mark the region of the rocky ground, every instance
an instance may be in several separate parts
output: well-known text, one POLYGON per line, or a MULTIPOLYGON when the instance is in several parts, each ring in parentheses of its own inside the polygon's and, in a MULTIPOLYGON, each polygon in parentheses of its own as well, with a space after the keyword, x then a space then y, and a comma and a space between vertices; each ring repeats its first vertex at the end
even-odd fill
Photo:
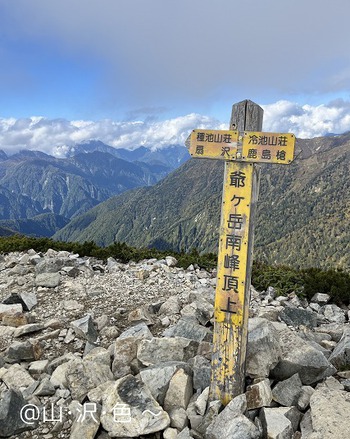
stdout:
POLYGON ((97 439, 134 437, 175 439, 278 438, 334 439, 350 437, 350 346, 349 309, 329 303, 329 295, 317 294, 309 304, 292 294, 287 297, 276 297, 273 288, 259 293, 252 288, 246 369, 247 383, 246 392, 232 400, 224 409, 218 401, 209 401, 210 367, 215 274, 192 266, 185 270, 177 267, 175 258, 126 264, 110 259, 105 263, 65 252, 48 251, 45 255, 31 251, 0 256, 0 437, 44 439, 56 438, 97 439))

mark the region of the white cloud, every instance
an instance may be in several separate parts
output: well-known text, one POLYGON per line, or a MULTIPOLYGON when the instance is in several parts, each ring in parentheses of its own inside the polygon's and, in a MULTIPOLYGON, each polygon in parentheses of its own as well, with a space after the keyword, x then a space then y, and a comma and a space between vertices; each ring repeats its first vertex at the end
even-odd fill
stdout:
POLYGON ((34 117, 22 119, 0 119, 0 148, 10 154, 17 152, 22 149, 37 150, 60 157, 64 157, 69 149, 77 143, 95 139, 117 148, 133 149, 142 145, 152 149, 156 149, 173 144, 183 144, 192 129, 197 128, 208 128, 217 129, 224 128, 218 121, 212 118, 195 114, 185 116, 163 121, 132 121, 124 122, 107 119, 99 121, 70 121, 63 119, 48 119, 41 117, 34 117))
POLYGON ((350 102, 342 100, 337 100, 330 103, 316 106, 306 105, 301 105, 287 101, 281 101, 268 105, 263 106, 264 110, 264 130, 268 131, 287 132, 293 132, 297 137, 304 138, 311 138, 321 136, 330 133, 342 133, 350 130, 350 102))
MULTIPOLYGON (((47 119, 43 117, 33 117, 20 119, 8 118, 0 119, 0 148, 10 154, 14 153, 22 149, 39 150, 60 157, 64 157, 69 149, 77 143, 93 139, 101 141, 116 148, 134 149, 142 145, 151 149, 162 148, 172 144, 183 144, 193 128, 214 129, 227 129, 227 124, 210 117, 193 113, 187 115, 162 121, 156 120, 134 121, 116 121, 109 119, 94 121, 81 120, 71 121, 63 119, 47 119)), ((328 133, 342 133, 350 130, 350 102, 338 100, 325 105, 312 106, 308 105, 302 105, 288 101, 281 101, 263 106, 264 110, 264 131, 279 132, 293 132, 297 137, 310 138, 324 135, 328 133)))

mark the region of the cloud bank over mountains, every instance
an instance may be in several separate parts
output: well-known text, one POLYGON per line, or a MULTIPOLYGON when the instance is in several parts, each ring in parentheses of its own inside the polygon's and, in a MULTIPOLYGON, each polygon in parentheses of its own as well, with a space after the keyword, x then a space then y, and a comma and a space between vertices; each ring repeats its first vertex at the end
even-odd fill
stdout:
MULTIPOLYGON (((141 145, 153 149, 159 149, 174 144, 183 144, 191 131, 196 128, 211 129, 228 129, 228 122, 223 122, 211 117, 193 113, 187 115, 162 121, 152 118, 136 121, 116 121, 109 119, 94 121, 83 120, 49 119, 38 116, 20 119, 10 118, 0 118, 0 148, 10 155, 23 149, 38 150, 59 157, 64 157, 69 149, 77 143, 95 139, 117 148, 135 149, 141 145)), ((312 138, 331 133, 339 134, 350 130, 350 102, 338 100, 325 105, 312 106, 308 105, 301 105, 288 101, 279 101, 273 104, 263 105, 264 111, 263 131, 280 132, 291 132, 301 138, 312 138)))

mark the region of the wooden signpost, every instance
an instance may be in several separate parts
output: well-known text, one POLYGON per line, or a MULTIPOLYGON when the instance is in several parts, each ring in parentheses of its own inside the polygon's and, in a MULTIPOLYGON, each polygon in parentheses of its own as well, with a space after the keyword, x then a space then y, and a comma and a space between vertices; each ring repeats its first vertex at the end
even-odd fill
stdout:
POLYGON ((295 138, 293 134, 262 132, 263 109, 251 101, 246 100, 233 105, 229 130, 193 130, 187 143, 192 157, 225 160, 225 171, 223 189, 215 305, 212 366, 210 396, 210 400, 221 400, 225 405, 234 397, 244 392, 245 368, 252 261, 254 226, 254 219, 258 195, 260 168, 255 163, 271 163, 288 164, 292 162, 294 155, 295 138))

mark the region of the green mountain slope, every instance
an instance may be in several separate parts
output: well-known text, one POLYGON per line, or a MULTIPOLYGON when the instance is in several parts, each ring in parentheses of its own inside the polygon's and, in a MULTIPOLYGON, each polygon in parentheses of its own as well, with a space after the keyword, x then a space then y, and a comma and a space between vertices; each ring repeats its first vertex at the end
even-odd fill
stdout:
POLYGON ((223 164, 207 161, 203 162, 206 168, 202 176, 202 168, 194 161, 189 161, 182 166, 180 171, 175 171, 155 186, 131 191, 110 199, 73 220, 55 235, 53 238, 74 241, 92 240, 101 245, 107 245, 114 241, 124 241, 136 246, 155 246, 160 249, 171 248, 177 249, 191 247, 196 244, 205 243, 210 246, 216 235, 216 223, 214 219, 212 231, 213 236, 207 236, 210 225, 205 218, 210 219, 215 217, 218 208, 222 185, 216 175, 223 172, 223 164), (214 202, 218 207, 202 209, 207 205, 212 206, 214 202), (193 223, 198 223, 198 227, 193 227, 193 223), (193 199, 193 204, 188 202, 193 199))
MULTIPOLYGON (((350 214, 350 182, 348 178, 350 167, 350 133, 340 136, 301 140, 297 141, 297 150, 302 153, 291 166, 263 165, 256 225, 255 253, 258 258, 270 262, 283 263, 301 267, 312 266, 340 266, 350 269, 350 231, 348 226, 350 214)), ((223 173, 223 163, 206 160, 190 160, 153 187, 134 190, 112 198, 100 204, 83 215, 77 217, 54 236, 58 239, 73 240, 93 240, 102 245, 107 245, 115 241, 123 241, 136 246, 154 246, 161 249, 170 248, 177 250, 196 247, 200 251, 215 251, 217 247, 223 173)))
POLYGON ((28 219, 8 220, 0 220, 0 229, 9 230, 13 233, 10 234, 17 233, 27 235, 42 237, 49 237, 66 225, 69 221, 68 219, 61 216, 50 213, 38 215, 28 219))
MULTIPOLYGON (((4 156, 0 163, 0 219, 26 219, 44 213, 52 213, 70 218, 83 213, 112 196, 130 189, 154 184, 170 172, 174 168, 161 163, 154 164, 141 162, 132 162, 116 157, 108 152, 94 151, 87 153, 81 153, 65 159, 58 159, 43 153, 34 151, 23 151, 10 157, 4 156)), ((175 160, 181 153, 174 148, 170 148, 167 152, 175 160)))

